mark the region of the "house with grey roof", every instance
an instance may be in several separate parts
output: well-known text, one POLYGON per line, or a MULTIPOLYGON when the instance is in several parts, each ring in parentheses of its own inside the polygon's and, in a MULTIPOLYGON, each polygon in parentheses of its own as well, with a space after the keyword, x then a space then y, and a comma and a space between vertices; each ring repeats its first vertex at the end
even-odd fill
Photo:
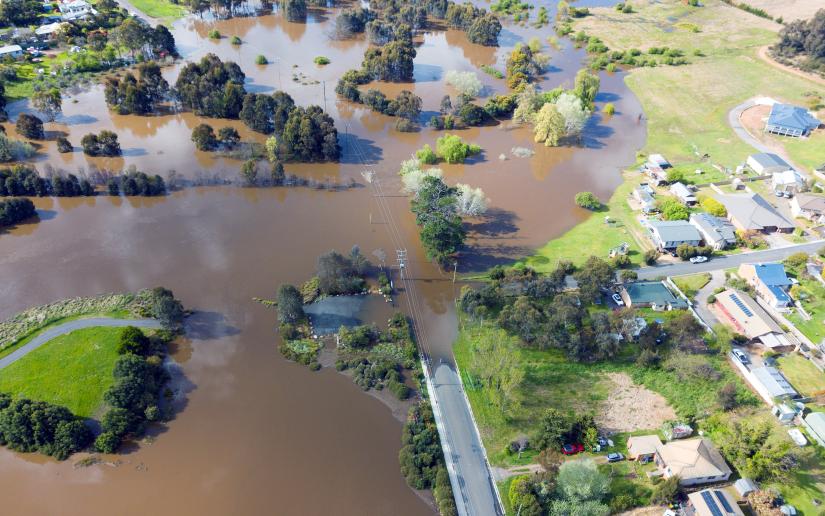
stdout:
POLYGON ((620 294, 626 306, 646 307, 650 307, 656 310, 671 310, 675 308, 687 308, 687 303, 682 299, 673 294, 662 281, 651 281, 649 282, 635 282, 624 285, 620 294))
POLYGON ((799 393, 793 387, 784 376, 776 367, 766 366, 751 369, 752 378, 756 382, 751 382, 753 387, 765 400, 786 399, 795 399, 800 397, 799 393))
POLYGON ((750 155, 745 162, 754 172, 760 175, 767 175, 792 169, 790 165, 777 155, 772 153, 759 153, 750 155))
POLYGON ((696 197, 694 194, 686 185, 680 182, 676 182, 670 186, 670 192, 674 195, 684 204, 688 206, 696 205, 697 201, 696 197))
POLYGON ((786 136, 797 137, 809 135, 811 131, 819 127, 820 121, 804 108, 787 104, 775 103, 772 108, 765 127, 765 132, 786 136))
POLYGON ((13 45, 8 45, 0 47, 0 59, 8 57, 15 59, 23 55, 23 50, 21 46, 15 44, 13 45))
POLYGON ((803 419, 803 425, 806 429, 811 437, 821 446, 825 447, 825 413, 821 412, 812 412, 803 419))
POLYGON ((791 169, 780 172, 774 172, 772 175, 771 184, 774 191, 797 193, 804 191, 807 187, 806 181, 798 171, 791 169))
POLYGON ((800 193, 791 199, 790 204, 791 212, 794 217, 802 217, 817 223, 821 223, 825 222, 825 196, 808 193, 800 193))
POLYGON ((745 231, 755 231, 768 233, 773 232, 792 232, 796 225, 781 214, 758 193, 721 195, 717 198, 726 208, 728 215, 728 220, 738 229, 745 231))
POLYGON ((709 246, 716 250, 721 250, 736 245, 736 240, 735 227, 726 219, 702 212, 691 214, 689 221, 699 232, 706 246, 709 246))
POLYGON ((648 224, 651 235, 651 239, 656 246, 662 250, 671 250, 676 248, 682 244, 697 246, 701 243, 702 237, 697 229, 687 221, 650 221, 648 224))

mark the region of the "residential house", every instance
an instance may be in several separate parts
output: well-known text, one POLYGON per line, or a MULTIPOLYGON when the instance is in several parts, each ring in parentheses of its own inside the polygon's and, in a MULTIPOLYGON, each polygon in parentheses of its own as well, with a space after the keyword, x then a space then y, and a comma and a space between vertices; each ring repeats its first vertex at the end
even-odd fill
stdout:
POLYGON ((820 123, 818 119, 811 114, 805 109, 801 107, 785 104, 777 103, 773 105, 765 127, 765 132, 786 136, 797 137, 809 135, 811 131, 819 127, 820 123))
POLYGON ((657 435, 643 435, 641 436, 632 436, 628 438, 627 443, 628 458, 632 460, 639 460, 643 462, 654 460, 658 446, 659 448, 663 443, 657 435))
POLYGON ((651 235, 651 239, 656 247, 662 250, 672 250, 683 244, 697 246, 702 242, 702 237, 698 230, 687 221, 650 221, 648 224, 651 235))
POLYGON ((691 214, 689 221, 699 232, 706 246, 709 246, 716 250, 719 250, 736 245, 736 237, 735 228, 730 222, 725 219, 702 212, 691 214))
POLYGON ((779 172, 773 172, 771 183, 774 191, 783 192, 790 192, 794 194, 804 191, 807 187, 806 181, 798 171, 792 169, 779 172))
POLYGON ((811 437, 821 446, 825 447, 825 413, 821 412, 812 412, 803 419, 803 425, 806 429, 811 437))
POLYGON ((767 175, 792 169, 792 167, 780 157, 778 155, 770 153, 758 153, 749 156, 746 161, 746 163, 753 171, 759 175, 767 175))
POLYGON ((655 164, 649 162, 644 165, 643 170, 650 178, 655 186, 660 186, 667 183, 667 175, 663 168, 655 164))
POLYGON ((648 158, 648 163, 657 166, 662 169, 672 168, 672 166, 667 159, 666 159, 660 154, 651 154, 648 158))
POLYGON ((633 196, 640 205, 642 210, 645 214, 651 213, 657 210, 653 189, 646 183, 642 183, 633 190, 633 196))
POLYGON ((680 182, 676 182, 670 186, 670 192, 676 196, 682 203, 688 206, 692 206, 697 203, 697 199, 693 192, 684 184, 680 182))
MULTIPOLYGON (((688 505, 692 512, 696 516, 743 516, 745 515, 731 495, 724 490, 720 489, 705 489, 700 491, 695 492, 688 494, 688 505)), ((686 514, 692 514, 688 510, 686 514)))
POLYGON ((729 478, 732 472, 719 452, 707 438, 694 438, 690 439, 672 441, 657 447, 655 459, 657 465, 665 478, 678 476, 680 485, 686 486, 725 481, 729 478))
POLYGON ((790 204, 791 212, 794 217, 802 217, 817 223, 825 223, 825 196, 806 193, 800 193, 791 199, 790 204))
POLYGON ((792 232, 796 226, 781 214, 758 193, 743 194, 721 195, 717 198, 726 208, 728 215, 728 220, 738 229, 745 231, 756 231, 768 233, 773 232, 792 232))
POLYGON ((60 3, 59 8, 62 15, 62 19, 65 21, 72 21, 85 18, 90 16, 96 14, 96 10, 92 6, 92 5, 85 0, 73 0, 68 2, 60 3))
POLYGON ((792 283, 786 274, 783 264, 777 263, 757 263, 755 264, 741 264, 737 272, 737 274, 755 288, 757 294, 769 303, 773 308, 785 308, 793 303, 787 291, 792 283))
POLYGON ((650 307, 656 310, 671 310, 675 308, 687 308, 687 303, 682 299, 676 296, 667 288, 663 282, 636 282, 627 284, 623 286, 620 294, 626 306, 646 307, 650 307))
POLYGON ((758 341, 767 348, 777 351, 792 349, 794 345, 782 329, 758 303, 746 293, 733 289, 728 289, 716 295, 716 302, 712 305, 719 317, 720 321, 729 326, 736 332, 745 336, 751 340, 758 341))
POLYGON ((9 58, 16 59, 23 55, 23 50, 21 46, 16 44, 14 45, 8 45, 0 47, 0 60, 5 58, 9 58))
POLYGON ((62 22, 55 22, 39 26, 35 31, 35 35, 43 39, 52 39, 56 38, 59 31, 63 26, 65 24, 62 22))

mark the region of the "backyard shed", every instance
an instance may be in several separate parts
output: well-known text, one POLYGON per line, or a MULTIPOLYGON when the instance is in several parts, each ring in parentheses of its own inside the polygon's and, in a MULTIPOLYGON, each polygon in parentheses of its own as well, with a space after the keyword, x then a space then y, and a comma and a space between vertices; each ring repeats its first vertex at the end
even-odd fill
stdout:
POLYGON ((753 480, 746 478, 740 478, 734 483, 734 487, 739 495, 742 497, 745 497, 752 492, 758 490, 758 486, 753 480))
POLYGON ((652 460, 655 456, 657 448, 663 444, 659 437, 656 435, 644 435, 640 436, 633 436, 629 437, 627 443, 628 457, 632 460, 636 460, 647 461, 652 460))
POLYGON ((811 437, 821 446, 825 447, 825 413, 821 412, 812 412, 803 419, 803 424, 811 437))

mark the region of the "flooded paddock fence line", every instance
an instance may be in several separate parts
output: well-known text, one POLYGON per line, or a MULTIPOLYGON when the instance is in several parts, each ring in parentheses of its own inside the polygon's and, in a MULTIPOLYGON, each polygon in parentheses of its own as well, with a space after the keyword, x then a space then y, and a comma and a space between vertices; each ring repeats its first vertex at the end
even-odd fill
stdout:
MULTIPOLYGON (((195 311, 172 355, 190 383, 186 406, 156 440, 119 457, 119 467, 100 465, 75 469, 72 464, 0 449, 0 484, 17 495, 4 501, 6 511, 24 514, 145 514, 147 510, 185 514, 432 514, 433 508, 406 486, 398 465, 400 424, 385 406, 366 395, 348 378, 327 367, 316 373, 279 355, 273 312, 251 298, 272 298, 279 283, 296 283, 312 274, 317 256, 332 249, 346 251, 357 243, 367 256, 374 249, 396 250, 371 187, 334 192, 309 188, 222 188, 193 186, 160 198, 34 198, 42 222, 18 225, 0 235, 0 318, 58 299, 163 285, 195 311)), ((451 345, 457 329, 453 301, 460 286, 425 259, 407 197, 399 196, 398 164, 442 134, 426 127, 415 133, 397 133, 394 119, 332 96, 332 86, 346 70, 359 66, 368 43, 362 37, 335 41, 328 37, 337 9, 314 9, 304 23, 289 23, 279 14, 218 20, 190 16, 176 23, 174 33, 182 59, 162 73, 172 83, 182 65, 211 52, 238 63, 247 75, 247 91, 269 93, 283 88, 300 105, 323 104, 323 82, 327 83, 326 107, 337 125, 343 154, 340 163, 286 164, 286 173, 305 178, 363 182, 364 161, 376 173, 408 253, 418 300, 416 308, 433 362, 451 360, 451 345), (305 74, 307 86, 291 80, 293 69, 305 74), (214 27, 228 37, 215 41, 206 36, 214 27), (321 68, 311 61, 321 54, 332 61, 321 68), (266 54, 269 65, 254 64, 257 54, 266 54), (244 41, 239 47, 228 42, 235 34, 244 41), (353 143, 362 149, 362 159, 354 157, 353 143)), ((598 104, 614 102, 617 116, 592 118, 581 147, 548 148, 534 144, 531 130, 506 124, 457 131, 463 139, 483 147, 482 157, 462 165, 441 165, 446 183, 466 182, 483 189, 492 201, 487 216, 470 222, 468 245, 459 262, 459 272, 477 270, 518 259, 588 216, 572 202, 576 192, 588 190, 605 199, 621 181, 619 170, 632 162, 645 137, 644 127, 635 124, 640 108, 619 74, 603 74, 598 104), (536 153, 522 158, 510 152, 516 146, 536 153)), ((101 86, 95 86, 64 101, 64 115, 46 129, 63 131, 74 144, 87 132, 117 131, 125 156, 95 159, 76 152, 61 155, 49 140, 33 162, 71 171, 81 167, 120 170, 133 164, 140 170, 164 174, 172 168, 184 177, 239 169, 240 161, 195 150, 189 134, 203 119, 187 112, 145 117, 115 114, 106 107, 101 86)), ((490 94, 505 92, 505 83, 478 70, 482 64, 500 67, 515 43, 537 36, 543 40, 551 31, 504 23, 499 49, 472 45, 461 31, 428 31, 416 38, 415 83, 372 85, 392 97, 405 88, 422 98, 424 113, 437 113, 444 92, 454 93, 443 79, 448 70, 475 71, 490 94)), ((586 55, 566 42, 561 50, 549 49, 552 67, 539 83, 543 90, 571 84, 586 55)), ((264 138, 236 120, 208 120, 214 127, 236 127, 243 140, 263 143, 264 138)))

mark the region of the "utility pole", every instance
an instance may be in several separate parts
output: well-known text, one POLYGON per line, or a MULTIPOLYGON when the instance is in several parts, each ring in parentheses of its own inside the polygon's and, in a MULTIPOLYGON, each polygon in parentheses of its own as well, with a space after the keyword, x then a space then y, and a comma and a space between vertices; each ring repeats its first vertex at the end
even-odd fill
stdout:
POLYGON ((323 91, 324 110, 326 113, 327 111, 326 99, 325 86, 325 81, 322 81, 323 91))
POLYGON ((404 271, 406 267, 407 253, 407 249, 396 249, 397 256, 397 260, 399 265, 400 275, 403 280, 404 278, 404 271))
POLYGON ((458 260, 454 261, 454 271, 452 281, 452 282, 454 285, 456 280, 457 266, 457 261, 458 260))

